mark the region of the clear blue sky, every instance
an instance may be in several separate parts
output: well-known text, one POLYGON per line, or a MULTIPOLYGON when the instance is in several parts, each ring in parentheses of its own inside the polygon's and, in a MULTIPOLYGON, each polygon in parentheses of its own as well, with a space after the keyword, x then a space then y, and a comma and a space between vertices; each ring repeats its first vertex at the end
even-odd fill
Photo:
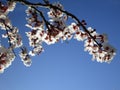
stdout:
MULTIPOLYGON (((120 47, 119 49, 120 43, 120 0, 59 0, 64 6, 64 8, 75 15, 81 20, 81 19, 85 19, 89 26, 96 28, 98 33, 107 33, 109 38, 109 42, 117 49, 117 54, 113 60, 110 64, 104 63, 99 63, 95 61, 91 61, 92 56, 91 56, 86 52, 84 52, 83 42, 79 42, 75 40, 68 41, 70 42, 68 43, 58 43, 50 46, 44 45, 45 52, 44 52, 39 56, 31 58, 33 62, 31 67, 30 68, 26 68, 22 63, 19 57, 16 58, 12 65, 8 69, 7 68, 3 74, 0 74, 0 90, 120 90, 120 47)), ((24 15, 25 6, 23 9, 21 5, 18 5, 14 12, 10 14, 10 17, 13 23, 13 25, 18 27, 19 28, 23 38, 26 38, 26 36, 24 36, 24 32, 28 30, 24 25, 26 23, 25 18, 25 13, 24 15)), ((29 0, 34 2, 37 1, 41 1, 39 0, 29 0)), ((25 39, 24 44, 25 42, 27 46, 28 45, 26 39, 25 39)), ((51 0, 51 2, 52 2, 56 0, 51 0)), ((2 42, 4 42, 3 39, 2 42)))

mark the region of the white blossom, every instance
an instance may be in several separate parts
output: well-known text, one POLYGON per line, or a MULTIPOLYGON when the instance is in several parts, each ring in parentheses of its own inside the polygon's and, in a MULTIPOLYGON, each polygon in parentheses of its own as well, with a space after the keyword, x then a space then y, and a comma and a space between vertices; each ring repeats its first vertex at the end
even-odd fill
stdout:
POLYGON ((21 58, 21 60, 26 67, 32 66, 31 65, 32 61, 31 61, 30 57, 27 52, 27 49, 26 48, 22 48, 22 50, 19 54, 19 55, 21 58))
POLYGON ((70 23, 72 24, 68 26, 69 30, 69 31, 71 34, 76 33, 79 29, 79 27, 75 24, 77 23, 70 23))
POLYGON ((7 11, 13 11, 16 5, 16 2, 11 1, 9 2, 8 3, 8 7, 7 11))
POLYGON ((12 49, 8 48, 10 49, 8 49, 2 46, 0 46, 0 71, 1 73, 5 71, 3 70, 7 68, 12 64, 13 60, 14 62, 15 56, 13 52, 12 49))
POLYGON ((79 40, 77 41, 82 41, 86 39, 87 39, 87 34, 81 30, 80 30, 76 32, 74 38, 75 39, 79 40))
POLYGON ((34 56, 37 54, 38 55, 42 52, 44 51, 41 45, 39 45, 35 47, 34 48, 33 50, 29 52, 29 55, 34 56))

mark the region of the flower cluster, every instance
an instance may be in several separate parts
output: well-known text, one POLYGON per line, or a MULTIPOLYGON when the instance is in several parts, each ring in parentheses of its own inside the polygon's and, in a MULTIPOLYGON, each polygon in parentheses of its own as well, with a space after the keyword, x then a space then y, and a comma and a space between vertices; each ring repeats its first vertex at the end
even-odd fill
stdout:
POLYGON ((8 38, 9 39, 8 43, 9 42, 11 46, 12 44, 12 48, 14 48, 22 46, 22 42, 21 37, 18 33, 18 29, 15 27, 13 27, 8 17, 7 16, 7 15, 9 12, 14 10, 16 3, 12 1, 8 1, 7 4, 2 4, 4 3, 0 2, 0 25, 1 29, 6 30, 6 34, 3 34, 2 37, 4 38, 8 38))
POLYGON ((26 48, 24 47, 20 49, 22 50, 21 51, 19 55, 20 56, 22 61, 23 61, 23 64, 27 67, 31 66, 32 60, 31 62, 30 56, 29 56, 26 48))
POLYGON ((102 46, 98 46, 92 38, 88 36, 86 40, 85 41, 85 46, 84 44, 85 48, 86 49, 84 50, 89 52, 89 54, 93 55, 93 60, 98 60, 96 61, 103 63, 101 62, 105 62, 110 63, 116 53, 115 53, 116 51, 115 52, 115 48, 112 47, 108 42, 106 34, 100 34, 96 33, 96 31, 90 27, 89 26, 88 30, 90 33, 99 44, 100 45, 102 46))
POLYGON ((30 7, 28 7, 27 11, 26 9, 26 13, 28 17, 29 18, 26 18, 28 22, 28 24, 26 24, 26 26, 32 29, 38 29, 43 28, 44 23, 42 22, 44 21, 40 21, 36 11, 32 8, 30 7))
POLYGON ((42 45, 42 41, 44 37, 41 36, 45 34, 43 34, 44 32, 40 30, 33 30, 30 32, 26 32, 26 33, 29 38, 29 43, 31 47, 32 45, 33 49, 33 50, 29 52, 30 55, 35 56, 37 54, 41 53, 43 50, 42 45))
POLYGON ((2 1, 0 1, 0 28, 4 30, 6 34, 2 34, 3 39, 4 38, 8 38, 9 48, 6 48, 1 45, 0 46, 0 73, 4 72, 4 68, 5 69, 10 66, 12 62, 15 58, 14 51, 15 48, 20 48, 21 50, 19 54, 24 65, 28 67, 31 66, 32 60, 31 62, 30 55, 33 56, 38 55, 45 50, 43 48, 43 43, 45 43, 48 45, 54 44, 61 40, 61 41, 70 40, 73 38, 79 41, 84 41, 84 45, 85 49, 84 50, 89 52, 90 55, 92 55, 92 59, 102 63, 103 62, 107 62, 107 63, 111 62, 111 61, 116 53, 115 48, 114 48, 108 43, 107 36, 106 34, 98 34, 95 29, 90 28, 92 27, 86 28, 87 23, 86 25, 85 19, 80 22, 75 16, 64 10, 63 6, 59 3, 50 4, 49 2, 45 1, 44 1, 46 5, 42 4, 40 4, 41 6, 46 7, 51 11, 47 12, 48 18, 46 18, 43 12, 38 9, 39 5, 34 7, 34 5, 38 5, 36 4, 30 5, 29 1, 24 0, 20 0, 20 3, 22 3, 29 7, 28 8, 26 11, 27 16, 29 16, 26 19, 28 23, 28 24, 25 25, 32 30, 27 32, 26 33, 26 34, 29 40, 29 44, 32 48, 32 50, 28 52, 26 48, 27 47, 22 47, 23 43, 22 44, 22 39, 19 33, 19 30, 11 24, 11 22, 8 16, 8 13, 14 10, 17 0, 16 2, 13 0, 9 0, 5 3, 2 3, 2 1), (74 22, 73 22, 70 24, 67 23, 69 17, 72 17, 70 18, 75 19, 76 23, 74 22))
POLYGON ((12 28, 12 29, 8 31, 8 33, 2 35, 3 38, 9 38, 9 42, 13 48, 21 47, 22 45, 22 41, 21 37, 18 33, 18 29, 15 27, 12 28))
POLYGON ((26 12, 29 17, 27 18, 28 24, 25 25, 31 29, 33 30, 29 32, 26 32, 26 34, 29 38, 29 43, 31 47, 32 45, 33 49, 33 50, 28 53, 32 56, 36 56, 34 55, 39 54, 43 51, 42 44, 41 46, 44 37, 46 36, 44 31, 44 27, 43 29, 44 25, 43 21, 40 21, 38 16, 36 12, 33 8, 29 7, 26 11, 26 12))
POLYGON ((13 11, 16 5, 17 4, 13 1, 9 1, 5 3, 4 4, 1 0, 0 3, 0 12, 4 14, 7 14, 11 11, 13 11))
MULTIPOLYGON (((51 8, 49 12, 48 11, 48 16, 53 19, 57 19, 62 17, 63 16, 63 12, 59 11, 61 10, 51 8)), ((54 3, 53 6, 55 6, 63 10, 63 6, 59 3, 54 3)))
POLYGON ((8 19, 7 14, 11 11, 13 11, 16 5, 16 3, 12 1, 9 2, 8 0, 7 4, 3 4, 0 0, 0 27, 5 30, 6 30, 6 28, 4 24, 5 24, 10 27, 11 25, 9 18, 8 19))
POLYGON ((15 58, 15 56, 12 50, 12 49, 9 48, 9 49, 2 46, 0 46, 0 73, 3 73, 4 71, 4 69, 8 68, 14 60, 15 58))
MULTIPOLYGON (((45 31, 44 25, 43 23, 38 25, 42 25, 40 27, 36 28, 37 27, 33 24, 36 23, 37 23, 38 19, 37 13, 32 8, 28 8, 27 13, 30 16, 32 16, 32 19, 31 17, 27 19, 29 23, 29 24, 26 25, 33 30, 31 31, 26 33, 28 37, 30 42, 29 44, 34 47, 33 51, 30 51, 30 55, 34 56, 43 50, 42 47, 42 43, 44 42, 48 44, 48 45, 53 44, 61 40, 71 40, 73 36, 73 38, 79 41, 84 41, 85 43, 85 51, 88 51, 93 57, 93 61, 94 59, 97 60, 99 62, 107 62, 109 63, 113 58, 115 54, 115 50, 112 46, 108 44, 107 37, 105 34, 98 34, 95 30, 90 27, 86 30, 89 32, 85 32, 85 31, 80 29, 79 25, 78 25, 75 23, 71 23, 70 25, 66 25, 67 15, 66 15, 58 9, 50 8, 50 11, 48 13, 48 17, 50 18, 49 22, 44 21, 45 24, 46 22, 47 28, 45 31), (97 42, 99 43, 96 43, 97 42), (37 48, 38 47, 40 48, 37 48)), ((56 3, 52 5, 55 6, 56 6, 62 10, 63 10, 63 6, 61 4, 57 3, 56 3)), ((82 20, 81 23, 82 23, 84 27, 86 24, 85 20, 82 20)))
MULTIPOLYGON (((41 21, 38 20, 38 15, 35 14, 37 14, 34 9, 29 7, 26 12, 29 17, 28 19, 27 17, 28 24, 26 26, 30 28, 31 29, 32 29, 31 31, 27 32, 26 33, 27 37, 28 35, 29 41, 30 47, 31 45, 34 49, 32 51, 31 50, 29 54, 33 56, 36 54, 38 54, 42 52, 43 51, 42 44, 44 42, 49 45, 52 44, 56 43, 57 42, 61 39, 64 40, 68 40, 66 39, 70 40, 71 39, 73 35, 72 34, 76 32, 79 28, 75 23, 70 24, 72 25, 66 26, 66 25, 61 23, 57 25, 58 24, 52 23, 54 22, 58 23, 57 22, 55 18, 54 21, 52 17, 51 20, 52 18, 52 22, 48 27, 50 27, 45 30, 44 25, 45 24, 41 21), (41 22, 43 23, 37 24, 35 23, 39 23, 37 22, 41 22), (60 27, 58 29, 58 26, 62 26, 60 27), (64 25, 64 29, 63 27, 64 25)), ((62 20, 66 21, 63 19, 63 20, 61 19, 62 23, 64 21, 62 20)), ((58 19, 63 18, 59 16, 59 18, 58 19)), ((58 21, 60 21, 59 19, 58 21)))
MULTIPOLYGON (((49 18, 51 19, 49 19, 50 23, 51 25, 52 23, 52 28, 53 30, 53 26, 60 30, 63 30, 66 26, 66 24, 65 23, 68 17, 68 16, 61 11, 57 9, 51 8, 50 7, 50 11, 47 13, 49 18)), ((55 6, 62 10, 63 10, 63 6, 59 3, 54 3, 53 6, 55 6)))

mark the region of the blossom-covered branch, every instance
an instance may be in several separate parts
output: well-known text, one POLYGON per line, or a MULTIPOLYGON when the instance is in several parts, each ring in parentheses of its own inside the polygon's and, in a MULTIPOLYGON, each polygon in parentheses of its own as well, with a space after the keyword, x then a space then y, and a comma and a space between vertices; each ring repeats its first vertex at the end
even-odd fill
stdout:
MULTIPOLYGON (((39 7, 38 6, 47 8, 51 8, 55 10, 58 10, 64 13, 68 16, 72 18, 76 21, 77 25, 82 27, 85 32, 95 41, 97 45, 101 48, 103 46, 101 44, 97 42, 87 29, 82 23, 83 22, 79 22, 81 21, 74 15, 70 13, 69 12, 62 9, 55 5, 51 4, 47 1, 43 0, 45 3, 45 4, 39 3, 35 3, 37 4, 29 2, 25 0, 14 0, 17 1, 29 6, 35 6, 39 7), (46 2, 47 2, 48 3, 46 3, 46 2)), ((33 8, 36 9, 35 7, 33 8)), ((38 11, 38 10, 37 9, 37 11, 38 11)))
POLYGON ((5 30, 7 32, 4 34, 2 34, 3 39, 4 38, 8 38, 8 42, 12 48, 8 48, 4 47, 5 46, 1 44, 0 47, 0 72, 3 72, 7 67, 11 65, 11 60, 12 62, 15 58, 15 52, 13 52, 15 48, 20 48, 21 52, 20 50, 19 55, 25 66, 30 66, 32 62, 30 58, 30 56, 34 56, 39 54, 44 51, 43 47, 43 43, 45 43, 49 45, 54 44, 62 40, 62 41, 71 40, 72 38, 77 40, 80 41, 84 41, 85 52, 86 51, 88 51, 93 57, 92 59, 102 63, 103 62, 111 62, 111 61, 116 53, 115 50, 115 48, 113 47, 108 43, 107 36, 106 34, 98 34, 95 29, 91 28, 92 27, 87 27, 85 20, 80 21, 76 16, 69 12, 65 10, 61 3, 55 3, 51 4, 48 0, 43 0, 43 3, 39 2, 37 3, 33 3, 26 0, 8 0, 6 3, 8 4, 3 4, 0 0, 0 24, 1 30, 5 30), (22 39, 17 28, 18 27, 14 27, 8 17, 9 12, 13 11, 17 3, 21 3, 21 4, 26 6, 27 8, 26 12, 27 16, 26 21, 27 19, 27 23, 26 26, 31 29, 31 31, 25 32, 29 40, 29 44, 32 48, 33 49, 28 52, 27 47, 24 47, 22 41, 22 39), (71 24, 67 24, 68 18, 73 19, 73 23, 72 21, 71 24), (41 11, 40 7, 41 8, 43 8, 47 9, 45 12, 41 11), (46 15, 47 13, 48 17, 46 17, 45 13, 46 15), (49 10, 48 12, 46 11, 49 10))

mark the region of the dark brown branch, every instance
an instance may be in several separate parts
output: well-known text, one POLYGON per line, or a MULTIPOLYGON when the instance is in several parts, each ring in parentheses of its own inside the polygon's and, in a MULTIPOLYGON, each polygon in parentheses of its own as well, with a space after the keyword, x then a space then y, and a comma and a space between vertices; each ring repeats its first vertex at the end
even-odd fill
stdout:
MULTIPOLYGON (((24 0, 13 0, 11 1, 18 2, 19 2, 25 5, 29 6, 33 6, 38 7, 36 6, 43 7, 49 8, 49 5, 48 4, 44 4, 39 2, 40 3, 32 3, 28 1, 24 0)), ((12 0, 7 0, 10 1, 12 0)))

